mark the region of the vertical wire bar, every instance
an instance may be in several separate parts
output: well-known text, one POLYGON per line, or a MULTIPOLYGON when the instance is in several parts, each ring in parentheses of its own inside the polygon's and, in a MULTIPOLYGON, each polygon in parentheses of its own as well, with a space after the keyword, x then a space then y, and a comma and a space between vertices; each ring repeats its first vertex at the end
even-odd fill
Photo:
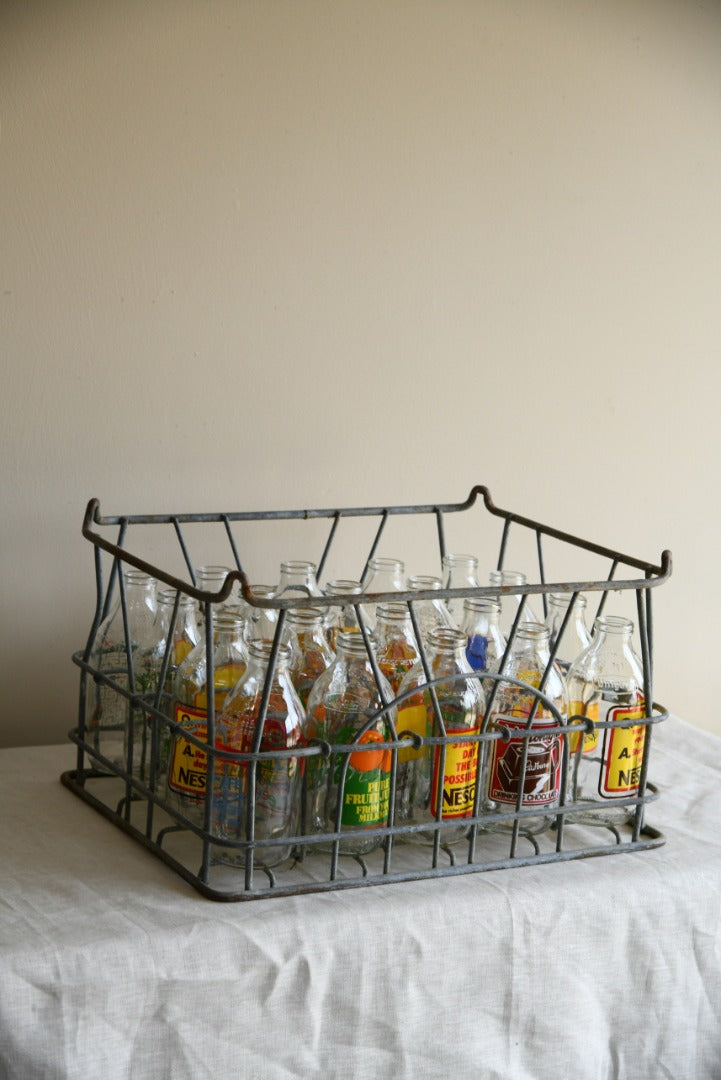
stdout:
MULTIPOLYGON (((154 708, 160 711, 160 704, 163 696, 165 683, 172 653, 175 630, 180 601, 180 592, 176 590, 176 595, 167 634, 165 647, 158 678, 158 683, 154 697, 154 708)), ((156 780, 158 765, 160 732, 159 727, 160 722, 154 713, 151 718, 151 741, 149 786, 152 793, 156 793, 156 780)), ((151 798, 148 802, 146 818, 146 835, 150 838, 152 834, 152 826, 155 802, 151 798)))
MULTIPOLYGON (((540 580, 541 584, 545 585, 545 577, 544 562, 542 544, 542 534, 539 528, 536 531, 536 541, 540 580)), ((543 611, 545 620, 548 613, 547 593, 543 592, 542 597, 543 611)))
POLYGON ((510 528, 513 521, 513 515, 508 515, 505 519, 499 553, 497 567, 498 572, 502 570, 509 536, 510 528))
MULTIPOLYGON (((134 703, 126 700, 126 708, 127 748, 124 755, 125 789, 124 814, 126 822, 130 822, 131 794, 130 775, 132 771, 134 752, 134 742, 133 719, 134 703)), ((126 650, 126 657, 128 668, 128 688, 131 694, 135 696, 135 685, 132 642, 130 632, 125 583, 122 572, 118 573, 118 581, 126 650)))
POLYGON ((336 511, 333 517, 333 522, 320 559, 318 563, 316 572, 318 582, 322 575, 327 558, 331 548, 340 519, 340 512, 336 511))
POLYGON ((181 550, 193 585, 197 585, 195 572, 188 551, 183 533, 179 522, 175 516, 172 520, 181 550))
MULTIPOLYGON (((645 590, 646 610, 646 632, 648 641, 649 661, 651 676, 651 682, 653 685, 653 632, 652 599, 653 591, 650 587, 645 590)), ((652 576, 650 571, 646 571, 645 577, 648 581, 652 576)))
POLYGON ((389 511, 384 509, 379 526, 367 557, 363 571, 360 580, 362 581, 367 571, 370 560, 375 554, 389 515, 389 511))
MULTIPOLYGON (((579 591, 574 591, 572 594, 556 638, 550 649, 549 663, 544 674, 544 680, 556 658, 558 647, 568 624, 579 595, 579 591)), ((567 765, 570 752, 570 734, 561 736, 562 754, 560 803, 561 807, 565 806, 567 782, 567 765)), ((556 851, 562 851, 563 832, 565 821, 565 815, 560 813, 557 817, 557 824, 556 851)))
POLYGON ((204 601, 204 611, 206 654, 206 785, 203 825, 202 856, 200 874, 201 882, 208 884, 210 869, 210 836, 212 828, 212 816, 214 800, 215 760, 214 754, 215 746, 215 653, 213 605, 211 601, 204 601))
MULTIPOLYGON (((392 741, 397 741, 397 730, 390 711, 390 703, 387 699, 382 685, 383 679, 370 639, 361 609, 361 604, 353 605, 359 625, 382 705, 384 717, 391 732, 392 741)), ((390 780, 388 826, 393 828, 395 793, 395 777, 392 765, 392 774, 390 780)), ((384 865, 384 874, 389 874, 391 865, 391 852, 393 844, 393 834, 390 833, 385 844, 384 865)))
MULTIPOLYGON (((113 596, 115 585, 119 571, 119 558, 116 556, 113 563, 108 583, 108 590, 106 596, 102 614, 101 621, 105 619, 109 612, 113 596)), ((120 527, 116 543, 118 547, 123 547, 128 525, 127 518, 122 517, 120 527)))
MULTIPOLYGON (((434 816, 437 823, 442 823, 443 815, 443 794, 447 748, 447 742, 443 741, 439 746, 435 746, 431 751, 431 757, 438 756, 438 775, 435 795, 436 801, 436 812, 434 816)), ((408 604, 415 636, 419 649, 419 654, 427 685, 431 683, 433 678, 422 641, 415 613, 412 609, 413 602, 408 600, 408 604)), ((445 741, 448 737, 445 722, 437 695, 437 687, 428 685, 427 690, 431 699, 434 716, 440 736, 445 741)), ((436 868, 439 861, 441 837, 441 829, 434 829, 432 867, 436 868)))
MULTIPOLYGON (((103 578, 101 549, 95 545, 94 552, 95 573, 96 581, 96 605, 93 619, 83 655, 84 662, 88 663, 92 652, 98 628, 102 620, 103 596, 103 578)), ((80 678, 80 688, 78 708, 78 733, 82 745, 78 745, 76 752, 76 765, 79 781, 83 784, 84 778, 84 746, 87 740, 86 719, 88 686, 89 680, 87 671, 82 668, 80 678)), ((96 695, 99 691, 98 684, 93 680, 96 695)))
MULTIPOLYGON (((610 589, 605 589, 603 593, 596 612, 595 618, 599 618, 602 614, 605 607, 610 589)), ((619 559, 614 559, 612 563, 608 578, 609 581, 613 580, 617 568, 619 564, 619 559)))
MULTIPOLYGON (((644 610, 643 590, 639 589, 636 593, 639 624, 639 633, 641 642, 644 683, 645 713, 647 719, 651 718, 653 711, 651 657, 644 610)), ((645 793, 650 755, 650 748, 652 732, 652 727, 651 723, 646 723, 644 729, 644 745, 638 789, 638 797, 642 798, 645 793)), ((645 806, 639 802, 635 811, 632 835, 632 841, 637 843, 643 824, 645 806)))
MULTIPOLYGON (((282 608, 278 612, 278 618, 267 665, 256 726, 251 751, 254 756, 260 752, 279 649, 281 644, 286 613, 286 609, 282 608)), ((258 760, 254 758, 249 762, 248 773, 246 837, 248 844, 245 862, 245 886, 248 891, 253 889, 255 828, 256 824, 255 812, 258 760)))
POLYGON ((436 508, 435 512, 439 544, 440 560, 441 566, 446 554, 446 548, 443 513, 440 508, 436 508))
POLYGON ((242 572, 242 567, 241 562, 231 527, 229 519, 227 515, 223 515, 223 522, 236 566, 237 569, 242 572))

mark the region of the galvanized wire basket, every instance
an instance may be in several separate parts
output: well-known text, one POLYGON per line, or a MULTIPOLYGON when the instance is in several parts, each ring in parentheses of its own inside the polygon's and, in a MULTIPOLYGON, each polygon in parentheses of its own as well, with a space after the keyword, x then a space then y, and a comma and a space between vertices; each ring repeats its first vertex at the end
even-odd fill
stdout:
MULTIPOLYGON (((486 871, 654 848, 664 843, 664 837, 645 821, 646 805, 659 796, 649 778, 653 727, 669 715, 653 698, 652 590, 671 576, 671 555, 665 550, 657 566, 495 507, 487 488, 476 485, 463 503, 260 512, 103 516, 96 498, 88 503, 82 532, 95 548, 96 606, 86 647, 72 657, 81 670, 78 722, 68 735, 77 747, 77 767, 61 777, 67 787, 168 865, 207 898, 238 901, 486 871), (302 529, 310 523, 322 529, 317 567, 319 581, 346 526, 363 521, 372 527, 355 565, 360 577, 394 521, 432 532, 436 560, 446 555, 446 527, 462 520, 476 549, 492 544, 495 568, 503 569, 510 544, 518 538, 533 551, 538 580, 510 587, 500 585, 369 594, 351 598, 376 682, 382 684, 362 605, 392 602, 406 605, 420 643, 415 606, 425 600, 457 601, 470 597, 501 598, 510 591, 521 598, 506 645, 511 648, 530 596, 545 606, 549 593, 596 595, 599 614, 612 592, 631 600, 643 669, 645 716, 633 722, 645 730, 637 791, 617 803, 630 808, 628 827, 590 827, 569 823, 583 806, 573 801, 568 780, 575 755, 573 733, 613 728, 619 724, 576 718, 582 729, 567 720, 544 693, 545 675, 537 687, 525 686, 537 707, 549 710, 554 722, 543 731, 561 740, 561 796, 551 812, 552 828, 537 836, 523 826, 533 812, 523 805, 524 782, 533 727, 522 732, 521 775, 517 805, 490 811, 484 805, 482 763, 495 740, 509 738, 507 730, 484 727, 459 739, 477 745, 478 777, 461 842, 446 843, 447 832, 459 819, 444 819, 440 791, 434 821, 422 827, 432 838, 426 846, 407 842, 420 826, 396 821, 394 806, 399 754, 405 751, 445 753, 460 737, 442 733, 424 737, 389 726, 393 737, 378 745, 390 755, 390 794, 387 818, 371 831, 377 849, 365 855, 344 855, 344 843, 351 835, 339 822, 324 834, 303 832, 302 814, 295 835, 261 843, 291 845, 292 857, 279 868, 269 869, 256 858, 255 790, 258 769, 265 763, 282 765, 290 756, 307 766, 312 759, 339 762, 342 790, 347 762, 358 744, 335 744, 318 738, 292 750, 260 751, 271 682, 289 608, 336 606, 337 596, 264 595, 254 592, 244 561, 254 549, 241 534, 250 527, 302 529), (91 663, 96 635, 117 590, 127 626, 123 568, 139 569, 177 591, 173 621, 182 595, 194 599, 202 613, 208 660, 207 685, 213 686, 213 638, 218 609, 236 588, 251 610, 273 609, 277 617, 255 742, 247 753, 232 753, 217 747, 214 696, 208 695, 207 736, 200 740, 173 721, 166 692, 144 693, 134 678, 131 644, 126 636, 128 671, 122 680, 91 663), (102 685, 124 700, 127 710, 142 709, 147 719, 149 768, 143 780, 128 765, 133 761, 132 726, 124 765, 105 757, 88 727, 86 702, 94 687, 102 685), (164 776, 158 766, 161 745, 180 735, 207 756, 207 782, 201 819, 191 819, 168 800, 164 776), (236 839, 221 838, 214 829, 214 777, 220 760, 244 770, 247 778, 244 834, 236 839), (198 530, 221 541, 235 566, 216 593, 197 588, 195 570, 201 555, 198 530), (547 580, 550 549, 560 567, 588 561, 591 572, 579 580, 547 580), (164 552, 159 565, 136 552, 147 547, 164 552), (231 851, 242 866, 227 866, 222 857, 231 851), (182 576, 168 571, 172 559, 180 565, 182 576)), ((481 674, 490 700, 509 676, 481 674)), ((439 710, 425 652, 420 645, 421 660, 437 714, 439 710)), ((385 700, 377 715, 389 718, 402 699, 385 700)), ((169 658, 166 654, 158 685, 162 686, 169 658)))

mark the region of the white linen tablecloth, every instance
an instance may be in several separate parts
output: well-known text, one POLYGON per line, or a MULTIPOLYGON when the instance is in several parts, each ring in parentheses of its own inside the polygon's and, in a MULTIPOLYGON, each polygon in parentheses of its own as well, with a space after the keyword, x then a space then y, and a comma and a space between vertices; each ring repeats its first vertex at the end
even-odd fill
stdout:
POLYGON ((5 783, 0 840, 0 1076, 16 1080, 121 1080, 348 1078, 411 1080, 430 1077, 578 1080, 703 1080, 721 1077, 721 740, 672 718, 655 729, 650 776, 663 792, 646 817, 668 837, 663 848, 629 854, 316 895, 227 904, 209 901, 61 786, 58 774, 74 765, 73 746, 1 750, 5 783))

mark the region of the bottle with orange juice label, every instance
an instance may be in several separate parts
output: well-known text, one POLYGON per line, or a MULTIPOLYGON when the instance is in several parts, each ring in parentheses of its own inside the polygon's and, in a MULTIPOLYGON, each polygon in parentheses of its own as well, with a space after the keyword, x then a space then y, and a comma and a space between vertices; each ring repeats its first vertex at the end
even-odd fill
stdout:
POLYGON ((624 617, 605 615, 595 619, 592 641, 571 666, 568 677, 571 725, 575 717, 587 718, 595 722, 615 722, 622 726, 590 731, 582 736, 570 736, 571 756, 569 774, 573 801, 589 803, 568 815, 567 820, 592 825, 612 826, 627 823, 635 813, 635 806, 617 806, 617 800, 637 796, 645 742, 646 724, 632 724, 646 716, 642 665, 632 646, 633 623, 624 617))
MULTIPOLYGON (((366 854, 380 844, 380 837, 363 836, 363 831, 385 826, 389 811, 391 751, 376 745, 392 738, 391 722, 395 723, 395 708, 376 716, 383 703, 361 632, 341 631, 337 638, 337 654, 334 662, 317 680, 309 696, 307 708, 309 737, 322 739, 331 744, 349 746, 347 750, 334 752, 328 762, 320 756, 308 758, 305 832, 309 833, 334 832, 339 828, 354 833, 340 840, 340 852, 357 855, 366 854)), ((380 672, 380 687, 386 702, 392 701, 392 689, 380 672)), ((331 844, 312 845, 311 849, 328 850, 331 844)))
MULTIPOLYGON (((181 730, 174 729, 169 746, 167 768, 167 799, 170 804, 197 824, 202 824, 207 778, 207 752, 184 737, 184 731, 207 743, 207 712, 208 698, 206 645, 204 636, 180 665, 176 673, 173 696, 172 717, 181 730)), ((227 611, 219 611, 214 618, 213 684, 215 713, 217 718, 229 692, 235 687, 246 668, 247 654, 243 634, 243 620, 240 615, 227 611)))
MULTIPOLYGON (((445 823, 440 830, 441 844, 456 843, 467 834, 466 820, 473 812, 478 777, 482 774, 482 756, 477 739, 466 738, 479 733, 485 711, 485 697, 479 681, 466 659, 466 636, 462 631, 449 627, 437 627, 428 634, 428 664, 431 680, 443 680, 435 686, 435 696, 442 722, 441 726, 422 663, 418 662, 402 682, 399 691, 398 735, 412 733, 425 738, 439 736, 448 741, 399 750, 396 789, 396 820, 398 824, 445 823)), ((406 834, 411 842, 433 843, 436 830, 430 829, 406 834)))

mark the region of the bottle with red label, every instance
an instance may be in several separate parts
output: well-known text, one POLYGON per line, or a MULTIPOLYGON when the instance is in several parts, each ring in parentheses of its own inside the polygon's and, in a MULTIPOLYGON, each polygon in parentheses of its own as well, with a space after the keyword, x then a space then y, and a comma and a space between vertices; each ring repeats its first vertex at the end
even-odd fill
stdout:
MULTIPOLYGON (((395 724, 396 708, 377 714, 393 697, 391 687, 380 671, 377 684, 362 635, 359 631, 341 631, 337 638, 336 660, 317 680, 309 696, 307 705, 309 737, 321 739, 331 744, 348 746, 349 750, 333 752, 329 761, 320 756, 308 758, 306 770, 306 818, 305 829, 307 833, 335 832, 338 827, 353 834, 340 840, 339 852, 358 855, 366 854, 381 844, 381 837, 362 834, 386 825, 389 813, 391 750, 376 745, 392 739, 391 722, 395 724)), ((330 843, 310 846, 309 851, 328 850, 330 843)))
MULTIPOLYGON (((444 823, 439 833, 441 844, 451 844, 463 839, 469 829, 465 819, 472 815, 478 779, 482 772, 482 756, 478 741, 467 737, 479 734, 485 711, 485 698, 480 684, 466 658, 466 635, 452 627, 438 627, 430 632, 427 658, 431 680, 442 680, 433 688, 440 715, 439 719, 422 662, 416 663, 399 688, 398 735, 413 733, 424 739, 438 737, 448 741, 399 749, 396 788, 396 824, 444 823)), ((428 829, 406 834, 410 842, 433 844, 436 829, 428 829)))
MULTIPOLYGON (((490 744, 486 810, 504 812, 520 810, 539 812, 524 814, 519 819, 519 830, 532 833, 542 831, 552 824, 552 811, 560 802, 563 748, 563 735, 545 732, 566 723, 568 708, 567 685, 556 663, 550 665, 549 630, 541 623, 520 623, 502 674, 518 682, 500 681, 493 701, 488 731, 508 731, 509 739, 496 739, 490 744), (540 687, 545 674, 543 693, 556 710, 556 714, 532 692, 540 687)), ((492 830, 513 829, 514 819, 489 823, 492 830)))
MULTIPOLYGON (((303 769, 303 758, 289 752, 305 746, 305 713, 289 673, 290 648, 280 644, 275 659, 262 733, 259 738, 260 714, 272 649, 272 642, 260 639, 249 643, 247 666, 239 682, 226 698, 217 721, 216 744, 220 752, 215 761, 213 794, 212 829, 214 837, 230 841, 247 841, 250 830, 255 841, 254 864, 272 868, 288 860, 293 855, 290 840, 298 831, 303 769), (223 757, 223 750, 235 753, 279 753, 253 762, 236 762, 223 757), (251 808, 254 820, 251 830, 251 808)), ((213 862, 245 866, 248 848, 213 845, 213 862)))
MULTIPOLYGON (((168 753, 167 772, 167 799, 169 804, 200 826, 203 822, 207 775, 207 752, 184 737, 186 732, 207 743, 208 670, 205 634, 176 671, 172 705, 172 718, 181 730, 173 730, 168 753)), ((245 671, 247 655, 243 634, 243 620, 240 615, 226 610, 216 613, 214 621, 213 681, 215 714, 217 718, 228 694, 236 685, 245 671)))
POLYGON ((632 723, 646 717, 642 665, 632 646, 633 623, 625 617, 605 615, 595 619, 592 641, 571 666, 568 677, 571 725, 576 717, 625 725, 571 736, 570 791, 574 802, 582 802, 590 804, 569 814, 566 820, 598 825, 618 825, 629 821, 635 812, 635 806, 618 806, 618 800, 635 797, 638 792, 647 725, 632 723))

